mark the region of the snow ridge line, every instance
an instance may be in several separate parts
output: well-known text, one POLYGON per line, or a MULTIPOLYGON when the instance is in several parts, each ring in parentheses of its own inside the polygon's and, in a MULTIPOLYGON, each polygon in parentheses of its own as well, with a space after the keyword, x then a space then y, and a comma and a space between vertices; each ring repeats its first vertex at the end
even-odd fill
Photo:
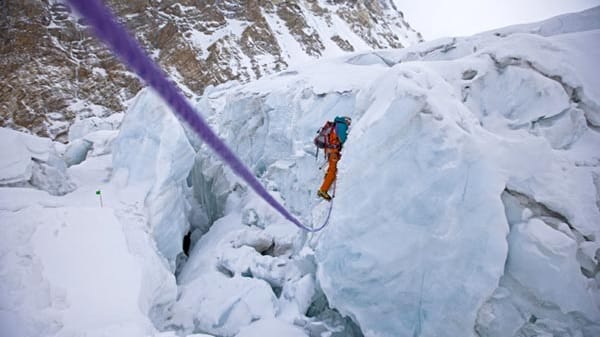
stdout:
POLYGON ((276 200, 271 196, 254 175, 223 141, 219 138, 196 110, 190 104, 174 83, 168 80, 166 75, 162 71, 149 57, 139 44, 116 19, 109 9, 98 0, 69 0, 70 4, 84 17, 97 37, 108 45, 117 56, 132 70, 158 93, 177 115, 187 122, 200 138, 209 145, 212 150, 241 178, 263 199, 283 216, 301 229, 311 232, 317 231, 325 226, 315 229, 304 225, 276 200))

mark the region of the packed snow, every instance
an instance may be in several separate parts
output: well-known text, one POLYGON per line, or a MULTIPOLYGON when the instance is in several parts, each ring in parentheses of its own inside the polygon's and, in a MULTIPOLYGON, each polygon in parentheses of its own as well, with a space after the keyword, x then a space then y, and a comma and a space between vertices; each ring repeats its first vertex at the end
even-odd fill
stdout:
POLYGON ((71 126, 68 145, 2 128, 0 138, 6 145, 0 151, 0 335, 13 336, 311 336, 376 336, 600 336, 600 87, 597 61, 600 57, 600 8, 539 23, 502 29, 460 39, 442 39, 399 50, 369 51, 308 64, 244 85, 233 82, 210 88, 193 102, 206 120, 274 195, 308 226, 322 225, 330 205, 315 196, 323 174, 311 139, 325 120, 346 114, 354 120, 340 163, 331 220, 323 231, 312 235, 295 227, 264 203, 170 112, 153 91, 145 89, 133 100, 125 116, 89 117, 71 126))
MULTIPOLYGON (((155 247, 155 243, 149 233, 143 200, 137 190, 118 187, 110 182, 112 167, 112 154, 91 155, 84 161, 67 169, 65 164, 52 166, 41 159, 57 157, 61 146, 48 140, 0 128, 3 141, 12 141, 13 147, 3 147, 3 152, 22 147, 30 150, 21 152, 13 161, 20 170, 2 170, 2 178, 20 176, 22 180, 13 187, 9 184, 1 188, 0 197, 0 308, 0 327, 3 336, 71 336, 84 334, 88 336, 144 336, 157 332, 150 318, 155 306, 173 301, 176 295, 175 279, 155 247), (45 183, 41 186, 35 183, 36 178, 22 173, 34 165, 48 165, 44 179, 45 183), (66 195, 58 196, 67 182, 74 190, 66 195)), ((2 153, 2 159, 7 158, 6 153, 2 153)), ((108 133, 106 142, 112 137, 108 133)))

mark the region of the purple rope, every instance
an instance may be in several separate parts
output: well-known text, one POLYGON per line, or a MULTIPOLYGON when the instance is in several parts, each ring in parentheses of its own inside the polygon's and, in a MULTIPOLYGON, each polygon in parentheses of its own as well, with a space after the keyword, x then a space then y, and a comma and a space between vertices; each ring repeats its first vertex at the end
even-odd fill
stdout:
POLYGON ((270 195, 254 175, 214 132, 210 128, 201 116, 192 107, 173 82, 169 81, 160 69, 147 55, 139 44, 134 40, 123 26, 118 23, 108 8, 98 0, 69 0, 72 6, 86 19, 88 24, 92 26, 97 37, 105 42, 122 61, 127 65, 155 90, 181 118, 187 122, 203 141, 207 143, 236 174, 248 183, 254 191, 283 216, 300 228, 311 232, 316 230, 304 225, 292 215, 278 202, 270 195))
POLYGON ((333 189, 333 193, 332 198, 329 203, 330 203, 327 215, 325 220, 322 225, 316 228, 312 228, 308 231, 312 232, 316 232, 322 230, 329 222, 333 206, 333 198, 335 198, 336 185, 336 181, 334 181, 333 189))

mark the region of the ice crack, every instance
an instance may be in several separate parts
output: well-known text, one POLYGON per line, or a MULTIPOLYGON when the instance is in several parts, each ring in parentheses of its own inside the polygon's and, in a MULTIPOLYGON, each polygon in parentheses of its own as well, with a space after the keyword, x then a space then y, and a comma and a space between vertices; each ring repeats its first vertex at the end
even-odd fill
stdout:
POLYGON ((565 81, 560 75, 550 74, 543 70, 533 62, 529 60, 520 57, 510 56, 499 59, 494 53, 483 53, 490 57, 494 63, 497 69, 501 72, 509 66, 514 66, 532 70, 540 75, 557 83, 561 86, 569 98, 570 103, 583 111, 588 125, 593 130, 597 132, 600 125, 595 124, 592 115, 600 115, 600 110, 593 101, 589 100, 583 93, 583 88, 579 86, 573 86, 565 81))

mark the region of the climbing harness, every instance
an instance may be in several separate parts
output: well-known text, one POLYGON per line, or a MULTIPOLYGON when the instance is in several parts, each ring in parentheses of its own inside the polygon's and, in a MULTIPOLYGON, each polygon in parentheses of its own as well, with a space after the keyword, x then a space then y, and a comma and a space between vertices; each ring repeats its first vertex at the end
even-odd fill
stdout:
POLYGON ((214 132, 190 104, 173 82, 169 80, 159 67, 149 58, 137 41, 133 39, 123 26, 119 24, 108 8, 99 0, 69 0, 70 4, 84 17, 86 21, 93 29, 97 37, 105 42, 124 63, 157 92, 176 114, 180 116, 211 149, 241 178, 263 199, 283 216, 301 229, 311 232, 319 231, 328 223, 332 205, 331 204, 325 225, 315 228, 311 228, 304 225, 285 208, 271 196, 254 175, 233 152, 214 132))

